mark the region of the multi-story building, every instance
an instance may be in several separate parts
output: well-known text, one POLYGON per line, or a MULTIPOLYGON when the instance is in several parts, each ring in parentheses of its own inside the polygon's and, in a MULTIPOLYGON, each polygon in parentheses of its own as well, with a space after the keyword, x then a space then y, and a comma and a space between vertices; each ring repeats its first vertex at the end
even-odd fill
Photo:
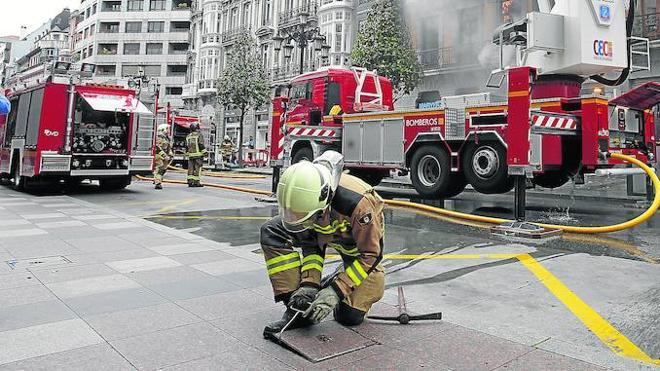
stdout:
POLYGON ((5 36, 0 38, 0 89, 5 86, 6 73, 9 66, 12 61, 12 53, 15 48, 13 48, 13 44, 19 42, 20 38, 17 36, 5 36))
POLYGON ((12 59, 8 65, 4 85, 8 88, 16 88, 36 82, 44 81, 49 76, 54 61, 70 61, 69 39, 69 24, 70 10, 66 7, 63 11, 21 40, 12 44, 12 59))
MULTIPOLYGON (((236 141, 246 141, 253 136, 257 148, 266 148, 268 141, 269 112, 267 106, 257 109, 247 115, 244 134, 245 138, 238 138, 238 113, 230 108, 226 110, 216 104, 216 81, 227 64, 227 56, 238 35, 246 30, 255 37, 265 68, 269 74, 271 83, 275 91, 277 86, 286 85, 291 78, 300 73, 301 49, 295 48, 290 58, 285 58, 283 51, 275 51, 272 39, 273 35, 290 33, 301 24, 303 14, 310 28, 334 27, 335 23, 320 24, 319 20, 324 14, 316 1, 304 0, 195 0, 193 4, 191 31, 191 46, 188 56, 188 71, 187 82, 183 90, 183 97, 186 108, 201 112, 204 118, 217 124, 219 136, 228 135, 236 141)), ((319 54, 310 43, 302 56, 302 68, 303 72, 317 69, 320 65, 319 54)), ((353 39, 340 36, 341 43, 338 52, 343 58, 347 55, 346 45, 353 39)), ((325 0, 328 11, 337 11, 331 1, 325 0)), ((352 0, 344 2, 352 5, 352 0)), ((353 15, 348 15, 349 22, 353 15)))
POLYGON ((123 83, 127 77, 143 74, 152 79, 152 86, 159 86, 159 96, 162 104, 170 103, 174 107, 183 107, 182 93, 188 68, 187 64, 192 0, 83 0, 79 9, 74 13, 72 22, 74 29, 72 33, 73 41, 74 60, 97 65, 95 81, 123 83))

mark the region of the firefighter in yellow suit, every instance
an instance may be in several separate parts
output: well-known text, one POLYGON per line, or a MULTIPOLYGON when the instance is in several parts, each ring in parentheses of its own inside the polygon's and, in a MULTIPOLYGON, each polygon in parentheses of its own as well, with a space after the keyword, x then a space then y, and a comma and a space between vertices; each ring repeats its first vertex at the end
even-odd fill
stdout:
POLYGON ((162 190, 162 182, 163 178, 166 173, 171 161, 173 154, 171 142, 169 136, 169 125, 165 124, 158 125, 158 131, 156 145, 156 153, 153 178, 154 178, 155 190, 162 190))
POLYGON ((305 161, 293 165, 284 172, 278 185, 277 194, 279 215, 268 222, 261 229, 261 244, 276 302, 283 302, 286 308, 282 319, 266 325, 263 334, 267 339, 280 332, 294 317, 297 310, 305 310, 303 316, 299 315, 286 329, 292 329, 311 325, 319 322, 331 313, 338 322, 349 327, 362 323, 371 306, 382 298, 384 291, 384 270, 380 263, 383 255, 384 218, 383 214, 384 202, 371 186, 357 178, 342 172, 343 160, 341 155, 333 151, 327 151, 313 163, 305 161), (330 248, 339 253, 343 263, 338 270, 322 279, 326 253, 330 248))
POLYGON ((199 123, 192 123, 190 126, 191 133, 186 137, 186 143, 187 149, 186 156, 188 160, 188 172, 187 181, 189 187, 203 187, 200 181, 201 179, 201 173, 203 164, 203 160, 207 152, 204 143, 203 137, 199 130, 199 123))

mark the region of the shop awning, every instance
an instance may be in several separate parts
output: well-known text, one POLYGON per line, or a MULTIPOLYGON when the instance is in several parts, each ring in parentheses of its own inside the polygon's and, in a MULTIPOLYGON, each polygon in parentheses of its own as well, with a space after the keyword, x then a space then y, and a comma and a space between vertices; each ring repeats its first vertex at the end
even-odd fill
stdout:
POLYGON ((610 101, 610 103, 639 110, 644 110, 652 108, 656 105, 660 104, 660 84, 656 82, 649 82, 633 89, 622 95, 610 101))
POLYGON ((123 95, 103 94, 88 92, 79 92, 80 96, 91 106, 91 108, 97 111, 114 112, 122 112, 144 114, 153 114, 146 106, 133 96, 123 95))

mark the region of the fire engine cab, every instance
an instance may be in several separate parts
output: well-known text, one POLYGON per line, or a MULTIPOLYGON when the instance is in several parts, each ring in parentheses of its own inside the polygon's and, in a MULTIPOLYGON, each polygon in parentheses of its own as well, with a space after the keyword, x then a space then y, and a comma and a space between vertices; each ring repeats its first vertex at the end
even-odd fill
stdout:
POLYGON ((152 112, 137 99, 135 91, 113 86, 87 84, 65 74, 69 68, 68 64, 65 69, 48 77, 45 82, 8 91, 7 97, 11 103, 11 110, 5 121, 0 120, 0 176, 12 180, 14 188, 21 189, 36 181, 55 181, 78 182, 84 180, 98 180, 102 189, 121 189, 130 184, 132 175, 149 174, 152 170, 154 143, 154 120, 152 112))
MULTIPOLYGON (((372 70, 328 68, 300 76, 291 81, 288 97, 276 97, 273 102, 271 164, 276 167, 316 157, 326 150, 339 150, 345 157, 346 168, 375 186, 393 170, 410 174, 414 188, 425 198, 444 198, 458 195, 469 183, 477 191, 485 194, 504 193, 513 189, 516 177, 525 177, 537 186, 551 188, 559 187, 572 179, 580 180, 583 174, 618 164, 608 153, 623 153, 649 163, 656 160, 654 116, 651 110, 660 102, 660 84, 652 81, 610 101, 599 95, 579 95, 587 77, 606 85, 611 81, 597 74, 621 71, 621 77, 609 85, 621 84, 633 66, 625 56, 636 52, 627 50, 626 35, 630 37, 634 0, 627 17, 623 1, 559 0, 542 8, 547 12, 532 12, 524 19, 498 29, 493 41, 503 49, 506 44, 515 47, 520 61, 529 61, 528 66, 503 66, 493 72, 489 86, 496 88, 505 87, 508 100, 492 101, 489 93, 444 97, 439 108, 403 110, 392 110, 392 84, 372 70), (330 115, 330 108, 339 105, 343 114, 330 115), (602 49, 596 40, 615 40, 602 49), (601 18, 602 7, 607 7, 608 19, 601 18)), ((648 49, 648 40, 632 40, 648 49)))

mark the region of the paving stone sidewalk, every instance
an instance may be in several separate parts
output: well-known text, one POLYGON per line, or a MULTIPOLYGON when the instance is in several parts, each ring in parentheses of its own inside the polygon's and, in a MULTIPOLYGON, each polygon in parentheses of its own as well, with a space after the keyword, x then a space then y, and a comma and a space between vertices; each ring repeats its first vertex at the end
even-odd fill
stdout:
MULTIPOLYGON (((0 186, 0 370, 152 370, 161 369, 192 370, 377 369, 533 370, 596 370, 601 368, 574 359, 502 339, 448 323, 405 326, 368 323, 355 330, 379 344, 364 350, 314 364, 261 338, 263 323, 278 318, 283 308, 273 303, 261 256, 252 252, 258 245, 234 246, 215 242, 65 196, 41 197, 18 193, 0 186)), ((394 311, 395 297, 388 295, 373 311, 390 314, 394 311)))

